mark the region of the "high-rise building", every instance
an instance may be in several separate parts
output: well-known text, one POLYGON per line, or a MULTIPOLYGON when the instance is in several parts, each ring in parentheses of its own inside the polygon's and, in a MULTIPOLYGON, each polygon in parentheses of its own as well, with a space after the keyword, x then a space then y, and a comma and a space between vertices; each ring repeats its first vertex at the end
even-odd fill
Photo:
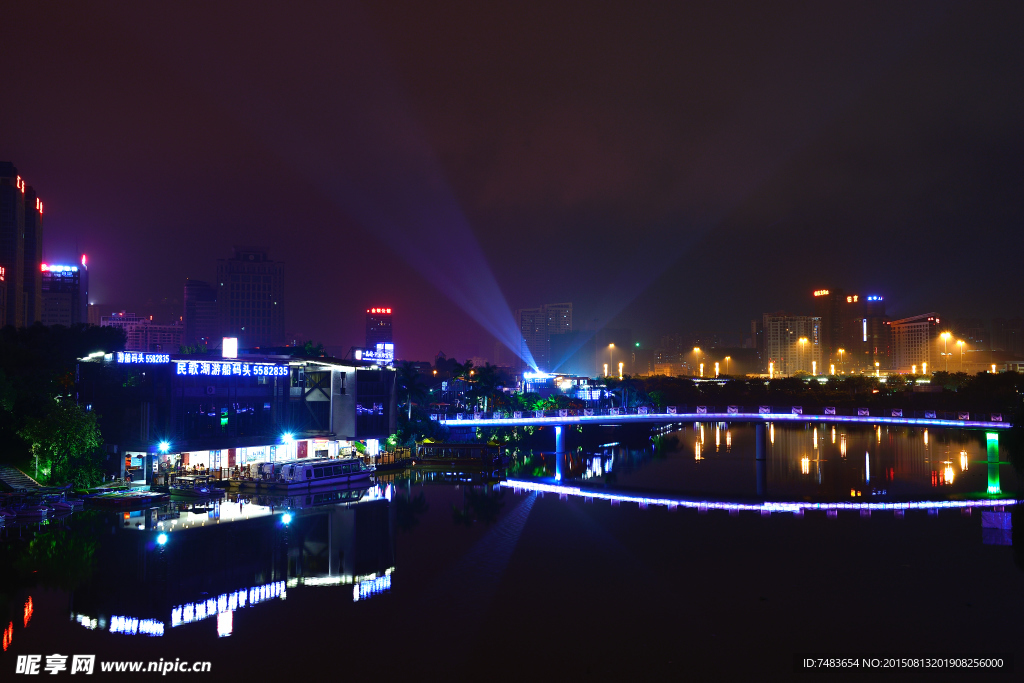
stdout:
MULTIPOLYGON (((28 187, 11 162, 0 162, 0 265, 5 271, 4 284, 6 288, 6 304, 5 317, 0 324, 22 327, 35 321, 26 319, 25 274, 25 236, 28 187)), ((30 211, 42 215, 42 203, 33 195, 33 202, 30 211)), ((36 231, 41 237, 41 218, 36 231)), ((33 233, 33 245, 37 234, 33 233)), ((33 226, 37 222, 33 217, 33 226)))
POLYGON ((1004 352, 1019 358, 1024 356, 1024 319, 1018 317, 1013 319, 999 318, 994 318, 992 322, 992 350, 1004 352))
POLYGON ((846 342, 844 338, 843 307, 846 298, 842 289, 818 289, 813 292, 815 315, 821 319, 822 353, 825 358, 832 358, 837 354, 837 350, 846 346, 846 342))
POLYGON ((6 270, 4 266, 0 266, 0 324, 6 319, 7 302, 6 301, 7 294, 6 281, 6 270))
POLYGON ((888 323, 891 333, 893 351, 892 356, 891 369, 897 372, 906 373, 914 372, 924 373, 926 363, 928 374, 944 368, 937 366, 940 351, 935 347, 939 336, 940 320, 937 313, 932 312, 893 321, 888 323))
POLYGON ((80 259, 81 265, 63 265, 41 264, 40 268, 41 282, 41 322, 45 325, 61 325, 69 327, 75 324, 88 324, 88 273, 86 256, 82 255, 80 259))
POLYGON ((235 247, 231 259, 218 259, 217 272, 217 298, 220 335, 224 337, 237 337, 240 348, 282 345, 285 340, 284 323, 283 278, 284 263, 270 260, 265 250, 247 247, 235 247))
POLYGON ((151 317, 144 317, 124 311, 102 316, 100 320, 101 326, 117 327, 125 332, 126 338, 125 351, 146 352, 177 353, 182 343, 184 327, 180 322, 169 324, 155 323, 151 317))
POLYGON ((365 340, 367 349, 375 349, 377 344, 393 344, 392 327, 392 307, 372 307, 366 310, 366 331, 365 340))
POLYGON ((42 308, 42 286, 43 272, 41 268, 42 260, 43 227, 42 222, 43 203, 30 185, 25 192, 23 276, 24 315, 24 324, 28 326, 41 320, 42 308))
POLYGON ((217 337, 219 333, 218 322, 217 290, 206 282, 187 278, 184 287, 184 313, 183 317, 184 327, 182 343, 186 345, 204 345, 209 348, 217 346, 217 337))
POLYGON ((800 372, 811 374, 826 374, 829 369, 822 366, 821 318, 814 316, 794 316, 782 314, 764 314, 763 319, 763 330, 765 349, 762 363, 774 375, 791 376, 800 372))
POLYGON ((571 302, 545 304, 536 308, 517 309, 516 313, 521 335, 521 348, 522 368, 526 369, 527 364, 525 359, 532 357, 538 369, 546 371, 552 370, 552 364, 556 365, 565 360, 564 358, 553 358, 551 352, 551 336, 573 332, 573 307, 571 302))

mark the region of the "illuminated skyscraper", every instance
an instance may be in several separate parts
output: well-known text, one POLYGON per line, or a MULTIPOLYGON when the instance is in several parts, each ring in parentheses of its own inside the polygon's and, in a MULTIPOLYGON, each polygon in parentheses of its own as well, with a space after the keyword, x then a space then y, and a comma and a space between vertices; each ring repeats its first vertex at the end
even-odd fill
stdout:
POLYGON ((61 325, 69 327, 75 324, 83 324, 88 322, 88 275, 86 256, 82 255, 79 264, 67 265, 41 264, 39 269, 41 277, 41 322, 45 325, 61 325))
POLYGON ((0 266, 5 270, 2 285, 6 290, 4 299, 6 303, 2 324, 23 327, 40 320, 41 314, 41 272, 42 222, 43 204, 10 162, 0 162, 0 266))
POLYGON ((239 348, 275 346, 284 344, 283 263, 270 260, 265 250, 251 247, 235 247, 233 257, 229 259, 218 259, 217 272, 217 300, 221 337, 238 337, 239 348))
MULTIPOLYGON (((520 309, 516 311, 516 317, 519 323, 521 338, 521 355, 524 359, 532 357, 538 369, 545 371, 553 371, 552 364, 562 359, 551 359, 551 336, 565 334, 573 331, 573 306, 571 302, 560 303, 548 304, 535 308, 520 309)), ((524 360, 522 369, 528 369, 524 360)))
POLYGON ((183 345, 205 345, 210 348, 216 348, 218 341, 218 315, 217 290, 206 282, 191 279, 187 279, 184 288, 184 322, 183 345))
POLYGON ((375 349, 378 343, 387 344, 393 344, 392 327, 392 307, 372 307, 366 310, 366 349, 375 349))

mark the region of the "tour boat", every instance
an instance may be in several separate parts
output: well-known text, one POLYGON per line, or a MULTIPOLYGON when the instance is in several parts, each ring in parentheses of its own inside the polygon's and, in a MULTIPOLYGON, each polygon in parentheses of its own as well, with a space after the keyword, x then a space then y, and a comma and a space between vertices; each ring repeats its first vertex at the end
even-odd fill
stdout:
POLYGON ((191 476, 188 475, 175 478, 174 484, 169 487, 168 492, 171 496, 189 498, 201 498, 218 497, 225 494, 221 491, 213 486, 209 475, 203 475, 191 476))
POLYGON ((287 491, 302 488, 308 488, 333 485, 367 478, 373 473, 373 468, 366 466, 359 457, 333 459, 305 459, 283 463, 275 481, 262 483, 260 487, 274 491, 287 491))

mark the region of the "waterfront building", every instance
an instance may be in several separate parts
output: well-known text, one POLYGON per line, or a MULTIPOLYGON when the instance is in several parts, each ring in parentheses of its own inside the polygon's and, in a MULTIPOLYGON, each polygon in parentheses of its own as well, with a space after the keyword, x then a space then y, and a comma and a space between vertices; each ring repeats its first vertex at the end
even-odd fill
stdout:
POLYGON ((328 358, 298 359, 288 356, 240 354, 230 360, 208 355, 124 351, 83 364, 78 392, 80 402, 103 416, 120 415, 103 423, 105 441, 148 474, 157 461, 198 465, 215 470, 287 459, 336 456, 352 448, 352 440, 385 439, 396 429, 395 369, 372 364, 328 358))
POLYGON ((1024 357, 1024 318, 1018 317, 1010 319, 1000 317, 992 319, 991 347, 993 351, 1001 351, 1019 357, 1024 357))
POLYGON ((0 162, 0 266, 4 271, 3 281, 0 285, 5 289, 4 300, 4 316, 0 324, 21 327, 28 326, 41 320, 42 306, 42 278, 41 274, 42 252, 42 225, 43 203, 34 190, 19 174, 15 166, 9 162, 0 162))
POLYGON ((943 368, 937 365, 940 358, 936 345, 939 338, 940 319, 937 313, 931 312, 889 322, 893 351, 891 369, 898 373, 910 373, 916 368, 919 373, 923 371, 925 362, 930 373, 943 368))
POLYGON ((809 374, 827 374, 829 368, 822 365, 821 318, 814 316, 798 316, 783 314, 764 314, 763 319, 763 329, 765 348, 763 361, 768 371, 775 376, 791 376, 801 372, 809 374))
POLYGON ((220 336, 238 338, 239 348, 253 348, 279 346, 285 343, 283 288, 284 263, 270 260, 265 250, 251 247, 234 247, 232 259, 217 259, 217 297, 220 336))
POLYGON ((134 313, 122 311, 100 317, 100 325, 121 328, 126 334, 126 350, 136 352, 157 352, 168 353, 177 352, 182 344, 184 328, 180 321, 169 324, 155 323, 151 317, 138 316, 134 313))
POLYGON ((366 349, 376 349, 377 344, 393 344, 392 325, 392 307, 374 307, 366 310, 366 349))
POLYGON ((206 282, 187 278, 184 287, 184 311, 183 320, 184 326, 182 343, 190 346, 195 345, 201 345, 210 348, 217 346, 219 342, 217 290, 206 282))
POLYGON ((76 324, 88 324, 88 273, 86 255, 81 255, 80 260, 81 265, 69 265, 41 264, 40 269, 42 293, 41 322, 45 325, 61 325, 69 327, 76 324))

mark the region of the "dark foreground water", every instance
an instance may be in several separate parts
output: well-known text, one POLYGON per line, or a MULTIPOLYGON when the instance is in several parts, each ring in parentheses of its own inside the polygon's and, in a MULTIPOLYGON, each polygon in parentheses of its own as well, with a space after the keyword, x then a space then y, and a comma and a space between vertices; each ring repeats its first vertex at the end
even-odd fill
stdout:
MULTIPOLYGON (((167 676, 243 680, 364 677, 473 680, 522 678, 635 679, 655 675, 691 680, 836 680, 836 670, 796 673, 795 654, 1000 654, 1013 656, 1015 672, 917 670, 919 680, 1015 680, 1024 673, 1024 563, 1007 526, 1022 519, 1016 507, 994 508, 989 502, 1014 498, 1018 482, 997 442, 981 433, 922 431, 855 429, 832 435, 830 427, 777 426, 762 473, 754 463, 753 428, 703 425, 674 431, 633 446, 590 444, 559 463, 552 455, 520 453, 504 483, 474 475, 416 472, 383 477, 371 487, 278 499, 244 496, 205 506, 183 504, 127 513, 85 512, 46 524, 7 528, 2 550, 5 650, 0 656, 1 678, 13 680, 18 655, 31 654, 56 655, 95 654, 98 663, 113 661, 210 661, 211 673, 167 676), (830 503, 973 502, 978 507, 886 510, 826 509, 830 503), (599 494, 619 492, 684 501, 709 501, 709 507, 613 504, 599 494), (765 500, 823 506, 798 513, 717 509, 713 506, 756 506, 765 500), (567 485, 571 493, 538 493, 510 488, 513 481, 567 485), (578 497, 572 487, 598 495, 578 497)), ((881 674, 857 669, 845 674, 865 681, 881 674)))

